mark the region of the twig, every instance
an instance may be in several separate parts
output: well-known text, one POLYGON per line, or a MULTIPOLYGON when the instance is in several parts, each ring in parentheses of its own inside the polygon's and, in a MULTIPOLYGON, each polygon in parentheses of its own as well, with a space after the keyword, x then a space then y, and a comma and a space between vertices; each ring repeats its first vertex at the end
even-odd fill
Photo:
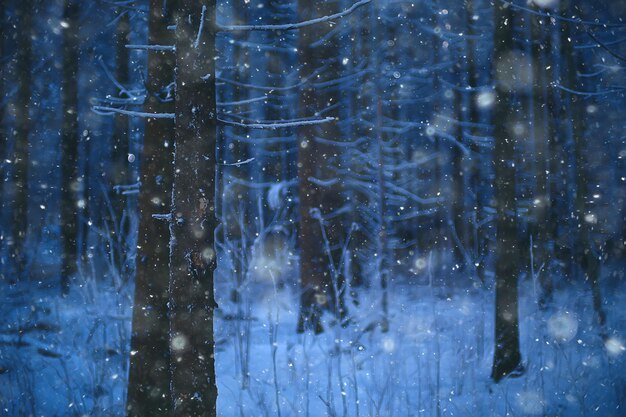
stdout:
POLYGON ((289 30, 296 29, 341 18, 350 14, 358 8, 371 2, 371 0, 360 0, 347 9, 341 12, 317 18, 296 23, 275 25, 219 25, 219 29, 230 31, 238 31, 255 30, 268 31, 289 30))

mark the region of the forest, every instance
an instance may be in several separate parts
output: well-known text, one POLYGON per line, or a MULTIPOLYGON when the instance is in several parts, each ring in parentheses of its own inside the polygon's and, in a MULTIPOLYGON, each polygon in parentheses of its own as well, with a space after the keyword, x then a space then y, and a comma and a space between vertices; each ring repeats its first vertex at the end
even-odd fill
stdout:
POLYGON ((411 417, 610 417, 626 414, 626 0, 0 0, 0 416, 251 417, 411 417))

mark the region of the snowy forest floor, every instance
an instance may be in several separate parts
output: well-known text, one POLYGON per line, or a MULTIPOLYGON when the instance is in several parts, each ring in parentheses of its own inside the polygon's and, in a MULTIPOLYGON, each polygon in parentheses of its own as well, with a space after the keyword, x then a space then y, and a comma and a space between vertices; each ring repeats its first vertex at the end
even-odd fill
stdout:
MULTIPOLYGON (((626 285, 604 286, 609 338, 602 340, 596 323, 589 286, 573 283, 558 289, 551 307, 542 311, 537 307, 535 287, 531 278, 520 282, 521 349, 526 370, 522 377, 495 384, 489 379, 493 346, 493 291, 476 288, 445 290, 427 285, 393 285, 390 289, 390 330, 384 334, 373 324, 381 318, 379 289, 360 290, 358 307, 350 304, 351 324, 345 328, 334 324, 331 315, 325 315, 325 333, 316 336, 311 333, 296 334, 297 296, 289 287, 277 289, 272 281, 252 283, 236 305, 229 300, 227 282, 216 285, 219 309, 216 313, 216 367, 219 387, 218 416, 430 416, 626 416, 626 308, 626 285)), ((65 299, 55 290, 26 283, 0 288, 3 301, 0 307, 0 416, 123 416, 130 342, 131 290, 116 291, 90 284, 77 287, 65 299)))

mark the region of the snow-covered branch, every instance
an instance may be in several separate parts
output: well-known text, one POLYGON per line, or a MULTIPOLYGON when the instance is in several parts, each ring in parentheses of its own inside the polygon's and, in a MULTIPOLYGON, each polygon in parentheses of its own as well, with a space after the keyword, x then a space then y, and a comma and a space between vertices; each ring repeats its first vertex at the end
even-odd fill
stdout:
POLYGON ((202 8, 200 22, 198 31, 194 44, 194 48, 197 49, 199 45, 202 32, 204 27, 204 23, 206 11, 206 5, 203 5, 202 8))
POLYGON ((318 186, 323 187, 330 187, 337 184, 340 181, 336 178, 328 179, 321 179, 314 177, 310 176, 309 178, 308 176, 308 180, 318 186))
POLYGON ((231 163, 227 163, 225 162, 220 165, 227 166, 234 166, 238 167, 249 163, 255 160, 255 158, 254 157, 241 161, 239 161, 231 163))
POLYGON ((586 26, 591 26, 607 28, 621 28, 626 27, 626 22, 618 23, 594 21, 590 21, 575 17, 568 17, 548 11, 543 12, 526 7, 507 0, 500 0, 500 2, 508 6, 539 16, 546 17, 565 22, 583 25, 586 26))
POLYGON ((225 124, 242 127, 256 129, 277 129, 289 127, 295 127, 307 125, 311 125, 325 123, 337 120, 333 117, 328 117, 324 118, 307 120, 290 121, 278 122, 267 122, 247 123, 243 123, 221 119, 217 120, 225 124))
POLYGON ((129 49, 142 50, 146 50, 162 52, 174 52, 176 49, 174 45, 148 45, 134 44, 130 44, 125 47, 129 49))
POLYGON ((334 20, 344 17, 352 13, 354 10, 371 2, 371 0, 360 0, 347 9, 341 12, 317 18, 296 23, 272 25, 219 25, 219 29, 230 31, 247 31, 252 30, 267 31, 290 30, 296 29, 334 20))
POLYGON ((557 83, 553 83, 554 87, 570 93, 573 94, 589 97, 594 96, 598 96, 603 95, 610 94, 622 91, 621 89, 614 89, 602 91, 595 92, 579 91, 569 88, 557 83))
POLYGON ((110 107, 100 106, 93 106, 92 109, 95 112, 101 115, 110 115, 116 113, 122 114, 135 117, 147 118, 162 119, 175 119, 175 113, 152 113, 144 112, 132 111, 110 107))
POLYGON ((248 104, 256 102, 268 100, 269 96, 265 95, 264 96, 247 99, 236 101, 222 102, 218 102, 217 105, 220 106, 233 106, 245 104, 248 104))

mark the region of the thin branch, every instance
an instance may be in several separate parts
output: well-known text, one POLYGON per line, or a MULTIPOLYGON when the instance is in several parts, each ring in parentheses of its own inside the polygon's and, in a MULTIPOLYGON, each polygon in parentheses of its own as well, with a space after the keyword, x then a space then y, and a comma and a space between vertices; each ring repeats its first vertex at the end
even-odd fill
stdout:
POLYGON ((222 102, 218 102, 217 105, 222 106, 233 106, 245 104, 248 104, 260 101, 265 101, 271 98, 266 95, 263 96, 247 99, 236 101, 222 102))
POLYGON ((618 54, 606 46, 605 43, 601 42, 590 30, 585 31, 600 47, 606 51, 612 56, 624 62, 626 62, 626 57, 624 57, 618 54))
POLYGON ((308 176, 308 181, 311 182, 316 185, 322 187, 330 187, 337 184, 340 180, 336 178, 326 179, 321 179, 314 177, 310 176, 309 178, 308 176))
POLYGON ((503 3, 509 7, 512 7, 539 16, 551 18, 561 21, 583 25, 588 26, 593 26, 600 27, 609 28, 613 27, 620 28, 626 27, 626 23, 606 23, 582 20, 581 18, 569 18, 558 14, 547 12, 542 12, 525 7, 518 4, 515 4, 508 0, 500 0, 501 3, 503 3))
POLYGON ((296 23, 275 25, 220 25, 219 28, 223 30, 232 31, 260 30, 263 31, 288 30, 297 29, 341 18, 352 13, 353 11, 362 6, 371 2, 371 0, 360 0, 344 11, 334 14, 296 23))
POLYGON ((337 119, 333 117, 325 117, 327 118, 317 119, 296 121, 274 122, 266 123, 262 122, 254 123, 243 123, 221 119, 217 120, 221 122, 230 125, 248 128, 257 129, 277 129, 289 127, 293 127, 318 124, 330 122, 337 119))
POLYGON ((255 89, 269 91, 270 93, 276 91, 286 91, 298 88, 304 85, 326 69, 329 65, 324 65, 314 71, 308 76, 297 83, 287 86, 262 86, 249 84, 241 82, 220 77, 217 77, 217 80, 235 86, 255 89))
POLYGON ((132 111, 110 107, 100 106, 93 106, 92 109, 95 112, 102 115, 110 115, 114 113, 117 113, 135 117, 147 118, 162 119, 175 119, 175 113, 150 113, 144 112, 132 111))
POLYGON ((552 84, 557 88, 570 93, 583 96, 597 96, 609 94, 619 92, 621 91, 621 89, 617 89, 595 92, 578 91, 566 87, 557 83, 552 84))
POLYGON ((203 5, 202 8, 200 22, 198 31, 194 44, 194 48, 197 49, 199 45, 201 36, 203 30, 205 17, 206 9, 206 5, 203 5))
POLYGON ((174 45, 149 45, 133 44, 130 44, 126 45, 126 49, 147 50, 163 52, 174 52, 176 49, 174 45))
POLYGON ((245 160, 232 163, 223 163, 220 165, 227 166, 234 166, 238 167, 249 163, 255 160, 255 158, 253 157, 245 160))

